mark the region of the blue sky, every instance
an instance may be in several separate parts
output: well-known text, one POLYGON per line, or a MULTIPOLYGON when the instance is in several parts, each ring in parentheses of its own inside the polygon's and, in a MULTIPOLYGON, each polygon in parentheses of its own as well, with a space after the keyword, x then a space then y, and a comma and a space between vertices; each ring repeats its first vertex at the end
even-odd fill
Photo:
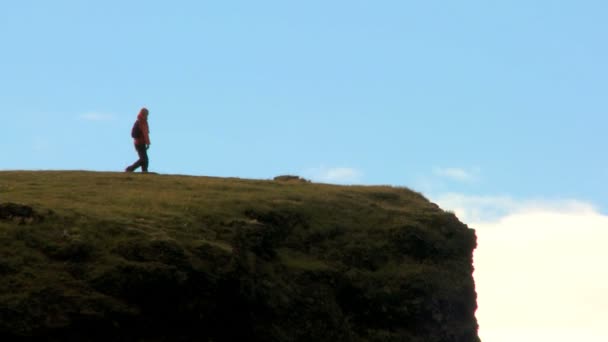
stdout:
POLYGON ((0 33, 2 40, 0 67, 1 169, 75 169, 121 171, 136 158, 128 133, 140 106, 149 107, 152 145, 150 170, 167 173, 268 179, 281 174, 297 174, 317 181, 350 184, 391 184, 415 189, 481 226, 531 209, 584 215, 591 210, 602 223, 608 208, 604 179, 608 171, 606 148, 608 72, 608 20, 608 3, 599 0, 419 1, 350 0, 320 1, 56 1, 3 2, 0 6, 0 33))

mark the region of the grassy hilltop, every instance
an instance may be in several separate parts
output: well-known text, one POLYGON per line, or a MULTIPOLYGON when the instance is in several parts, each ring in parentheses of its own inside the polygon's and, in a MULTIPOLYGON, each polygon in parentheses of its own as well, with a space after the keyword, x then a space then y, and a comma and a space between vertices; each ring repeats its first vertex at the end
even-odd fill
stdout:
POLYGON ((81 172, 0 172, 0 340, 126 341, 478 341, 475 316, 476 298, 472 274, 472 252, 476 245, 475 232, 419 194, 408 189, 376 186, 339 186, 310 183, 300 180, 252 180, 200 177, 81 172))

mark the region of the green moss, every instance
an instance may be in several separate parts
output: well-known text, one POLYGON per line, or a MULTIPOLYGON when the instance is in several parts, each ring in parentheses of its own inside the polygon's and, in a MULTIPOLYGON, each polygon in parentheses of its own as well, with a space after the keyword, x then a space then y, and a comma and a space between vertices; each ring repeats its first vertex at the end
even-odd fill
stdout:
POLYGON ((288 268, 293 270, 306 271, 327 271, 333 269, 328 264, 321 260, 312 258, 307 254, 301 253, 288 249, 284 249, 279 252, 280 256, 280 261, 288 268))

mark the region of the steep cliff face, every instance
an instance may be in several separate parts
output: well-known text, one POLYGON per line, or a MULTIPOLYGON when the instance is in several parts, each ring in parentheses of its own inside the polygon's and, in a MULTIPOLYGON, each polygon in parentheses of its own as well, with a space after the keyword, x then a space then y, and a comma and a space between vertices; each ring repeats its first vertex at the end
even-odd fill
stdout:
POLYGON ((416 192, 401 188, 381 187, 344 187, 309 183, 289 178, 267 181, 170 176, 155 176, 70 172, 0 173, 0 199, 25 204, 33 210, 11 204, 0 207, 0 332, 2 340, 110 341, 379 341, 477 341, 476 297, 472 273, 472 254, 476 244, 475 232, 416 192))

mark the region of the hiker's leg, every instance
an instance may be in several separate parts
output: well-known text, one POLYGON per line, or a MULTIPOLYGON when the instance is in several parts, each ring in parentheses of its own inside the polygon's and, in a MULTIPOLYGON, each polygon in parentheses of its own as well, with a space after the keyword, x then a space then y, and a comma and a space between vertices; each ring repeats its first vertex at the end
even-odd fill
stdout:
POLYGON ((140 160, 138 160, 130 166, 129 165, 128 170, 132 172, 134 171, 141 166, 141 164, 140 160))
POLYGON ((143 172, 147 172, 148 170, 149 159, 148 158, 146 146, 142 144, 143 145, 137 145, 136 148, 137 151, 139 156, 139 159, 137 163, 137 167, 141 166, 143 172))
POLYGON ((134 171, 141 166, 142 166, 142 155, 140 145, 135 144, 134 146, 137 153, 138 153, 139 159, 131 165, 127 167, 125 171, 129 172, 133 172, 134 171))

